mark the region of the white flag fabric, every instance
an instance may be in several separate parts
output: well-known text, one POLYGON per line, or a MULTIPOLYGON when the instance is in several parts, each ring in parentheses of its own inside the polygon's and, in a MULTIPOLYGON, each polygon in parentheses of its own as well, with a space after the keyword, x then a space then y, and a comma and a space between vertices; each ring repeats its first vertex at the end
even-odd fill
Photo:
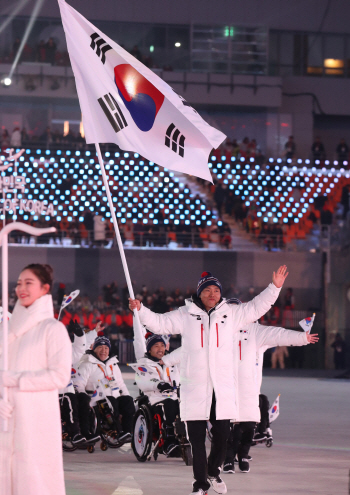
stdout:
POLYGON ((125 50, 103 33, 63 0, 58 0, 70 58, 83 117, 84 132, 87 143, 115 143, 124 150, 136 152, 151 161, 164 167, 212 181, 208 165, 208 157, 211 150, 218 147, 226 137, 222 132, 212 127, 180 96, 165 82, 125 50))
POLYGON ((312 317, 308 317, 300 321, 299 324, 304 331, 307 332, 311 331, 315 317, 315 312, 312 317))
POLYGON ((80 290, 76 290, 72 292, 67 296, 65 295, 62 302, 61 309, 61 310, 68 306, 80 293, 80 290))
POLYGON ((275 400, 272 406, 269 411, 269 419, 270 423, 277 419, 280 413, 280 408, 279 403, 280 393, 275 400))

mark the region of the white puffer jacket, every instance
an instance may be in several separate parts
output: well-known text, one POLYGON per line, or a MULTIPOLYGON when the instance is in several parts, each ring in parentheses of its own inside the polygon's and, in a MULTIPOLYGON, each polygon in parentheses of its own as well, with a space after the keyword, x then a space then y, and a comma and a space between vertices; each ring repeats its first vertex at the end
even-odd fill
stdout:
POLYGON ((93 402, 106 398, 108 396, 118 397, 121 395, 130 395, 128 390, 123 380, 118 364, 118 360, 115 356, 110 358, 105 362, 100 361, 89 350, 80 360, 75 369, 76 371, 72 376, 74 388, 79 392, 89 393, 93 399, 93 402))
POLYGON ((239 407, 238 420, 244 422, 260 422, 259 397, 262 379, 263 354, 268 348, 278 346, 302 346, 308 344, 307 337, 305 332, 299 332, 278 327, 266 326, 261 325, 255 322, 244 327, 240 330, 238 343, 239 353, 238 382, 238 403, 239 407))
POLYGON ((68 384, 65 388, 59 390, 59 395, 63 395, 67 393, 75 393, 72 378, 75 372, 75 365, 81 358, 84 354, 86 350, 86 335, 85 333, 80 337, 74 335, 74 340, 72 344, 72 360, 73 364, 72 367, 70 380, 68 384))
POLYGON ((208 313, 190 300, 186 300, 186 305, 174 311, 164 314, 158 314, 154 313, 142 305, 139 314, 141 322, 151 331, 158 334, 182 334, 182 340, 180 366, 181 400, 180 405, 180 413, 182 421, 197 420, 208 420, 214 391, 216 398, 216 416, 218 420, 229 419, 237 419, 238 413, 236 391, 236 385, 238 369, 238 338, 239 330, 245 325, 259 318, 268 311, 279 295, 280 291, 272 282, 265 290, 251 301, 242 305, 231 304, 224 299, 208 313))
MULTIPOLYGON (((139 389, 149 397, 149 400, 152 405, 169 398, 174 400, 178 400, 177 392, 176 391, 165 394, 159 391, 157 387, 160 382, 169 382, 173 387, 174 383, 178 386, 180 381, 180 375, 178 367, 175 365, 171 366, 161 365, 145 356, 137 361, 137 365, 132 365, 136 373, 136 382, 139 389)), ((172 352, 168 355, 171 356, 172 352)))

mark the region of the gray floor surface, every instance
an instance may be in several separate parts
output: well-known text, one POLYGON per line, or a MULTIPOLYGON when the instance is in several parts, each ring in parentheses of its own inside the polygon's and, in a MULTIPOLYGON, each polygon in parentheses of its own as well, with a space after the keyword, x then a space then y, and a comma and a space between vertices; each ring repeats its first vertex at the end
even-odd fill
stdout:
MULTIPOLYGON (((350 380, 339 380, 328 378, 286 377, 280 376, 266 376, 263 381, 262 392, 266 394, 271 403, 280 392, 280 416, 272 425, 274 441, 273 447, 268 449, 264 446, 252 447, 250 453, 254 459, 250 462, 251 471, 244 475, 236 467, 236 474, 222 475, 228 487, 228 493, 247 495, 286 495, 305 494, 344 495, 349 493, 350 446, 350 380)), ((192 475, 192 467, 186 467, 180 459, 167 459, 161 455, 156 462, 140 463, 136 461, 130 446, 126 445, 119 449, 102 452, 98 447, 93 455, 83 450, 64 454, 65 475, 67 495, 189 495, 191 491, 192 475)), ((137 392, 131 374, 123 373, 130 392, 135 396, 137 392)), ((212 488, 208 493, 214 495, 212 488)))

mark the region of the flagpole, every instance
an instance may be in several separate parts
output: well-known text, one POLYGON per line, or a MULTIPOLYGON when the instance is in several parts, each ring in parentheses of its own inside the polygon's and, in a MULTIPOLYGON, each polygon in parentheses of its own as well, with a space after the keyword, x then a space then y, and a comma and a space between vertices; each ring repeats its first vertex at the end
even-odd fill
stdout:
MULTIPOLYGON (((112 199, 109 186, 107 177, 99 144, 95 143, 97 153, 102 175, 103 181, 105 188, 109 205, 113 223, 120 254, 126 280, 129 292, 130 298, 135 299, 134 293, 125 254, 117 220, 115 213, 112 199)), ((142 328, 139 318, 138 312, 135 308, 134 315, 137 323, 138 329, 142 328)), ((144 352, 146 351, 144 339, 140 340, 142 347, 144 347, 144 352)), ((142 338, 142 335, 136 337, 142 338)), ((135 338, 136 336, 134 334, 134 340, 135 338)))
MULTIPOLYGON (((9 224, 0 231, 0 244, 2 247, 2 294, 3 316, 3 338, 2 342, 3 346, 2 351, 3 361, 2 365, 3 371, 7 371, 9 362, 8 361, 8 237, 9 233, 15 230, 25 232, 31 235, 38 236, 43 234, 56 232, 56 228, 52 227, 43 229, 37 228, 18 222, 14 222, 9 224)), ((4 401, 8 403, 8 387, 3 386, 2 396, 4 401)), ((8 432, 8 419, 3 419, 3 431, 8 432)))

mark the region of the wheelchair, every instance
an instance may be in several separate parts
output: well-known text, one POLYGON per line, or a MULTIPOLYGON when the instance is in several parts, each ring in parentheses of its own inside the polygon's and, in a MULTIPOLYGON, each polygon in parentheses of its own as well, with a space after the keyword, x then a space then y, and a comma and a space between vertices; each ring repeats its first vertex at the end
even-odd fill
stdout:
MULTIPOLYGON (((163 448, 166 438, 166 429, 163 425, 162 417, 158 413, 154 413, 146 395, 141 395, 134 400, 138 407, 134 417, 132 440, 131 441, 132 449, 137 460, 141 462, 149 461, 153 458, 156 462, 159 454, 163 454, 163 448)), ((193 462, 191 446, 187 438, 185 425, 180 419, 177 415, 174 425, 175 438, 179 441, 180 456, 184 461, 187 466, 192 466, 193 462)))
MULTIPOLYGON (((113 411, 111 405, 105 398, 96 402, 94 406, 90 406, 89 413, 89 417, 90 433, 96 433, 99 429, 99 434, 101 438, 100 443, 100 450, 105 451, 109 448, 117 449, 122 446, 125 442, 118 439, 119 426, 116 423, 113 417, 113 411)), ((62 407, 63 401, 68 399, 64 396, 60 396, 61 415, 62 435, 62 445, 63 451, 72 452, 78 449, 81 450, 86 450, 92 454, 95 450, 96 441, 86 442, 80 445, 74 445, 67 430, 67 423, 66 419, 62 413, 62 407)))
POLYGON ((271 448, 273 445, 273 441, 272 430, 271 428, 267 428, 266 431, 266 438, 262 440, 256 440, 253 438, 251 445, 251 446, 255 446, 261 444, 266 444, 264 445, 268 448, 271 448))

